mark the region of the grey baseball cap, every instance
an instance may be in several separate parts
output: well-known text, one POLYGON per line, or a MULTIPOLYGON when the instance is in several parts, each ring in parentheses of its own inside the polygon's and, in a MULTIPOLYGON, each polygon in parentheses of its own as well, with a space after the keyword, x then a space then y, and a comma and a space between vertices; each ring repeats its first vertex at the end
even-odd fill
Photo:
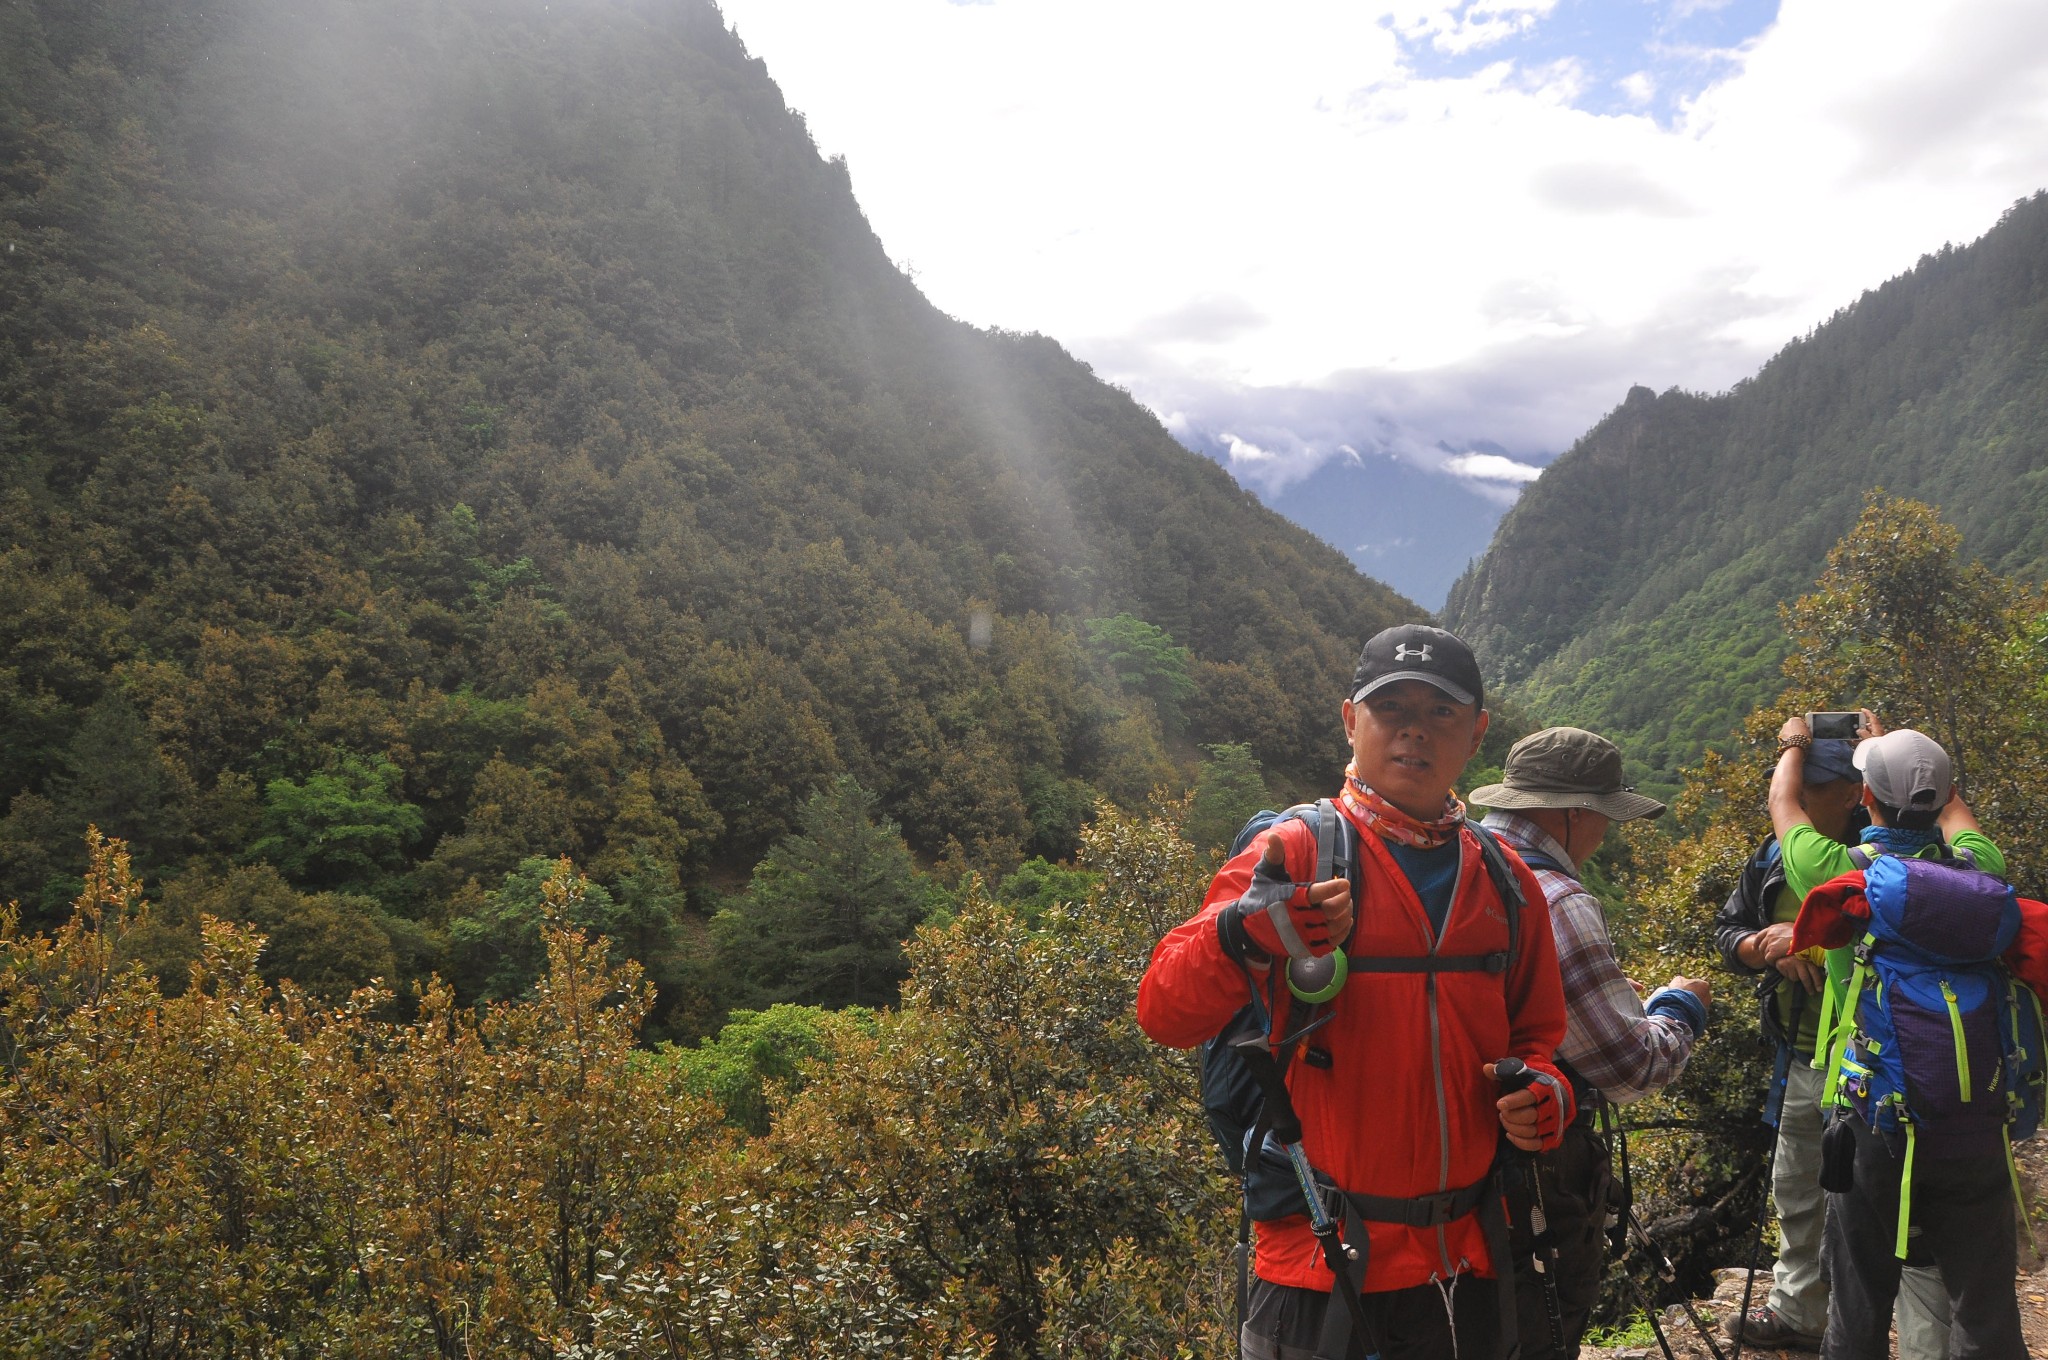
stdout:
POLYGON ((1469 800, 1489 808, 1507 810, 1535 808, 1586 809, 1599 812, 1618 822, 1661 815, 1666 805, 1639 793, 1623 782, 1622 753, 1611 741, 1590 731, 1573 727, 1552 727, 1526 736, 1509 748, 1502 782, 1473 790, 1469 800))
POLYGON ((1881 804, 1902 810, 1932 811, 1946 806, 1954 778, 1950 758, 1939 744, 1913 729, 1897 729, 1857 743, 1853 758, 1855 767, 1862 772, 1866 786, 1881 804))

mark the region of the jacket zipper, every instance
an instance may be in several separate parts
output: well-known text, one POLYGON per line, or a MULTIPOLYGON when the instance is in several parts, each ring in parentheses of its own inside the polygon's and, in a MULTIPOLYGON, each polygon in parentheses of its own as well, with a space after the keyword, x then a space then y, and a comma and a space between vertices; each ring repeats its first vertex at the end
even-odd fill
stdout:
MULTIPOLYGON (((1425 973, 1432 1063, 1439 1124, 1440 1158, 1439 1194, 1448 1190, 1451 1153, 1448 1124, 1448 1103, 1442 1063, 1437 973, 1425 973)), ((1458 834, 1458 863, 1451 902, 1446 910, 1442 927, 1435 932, 1430 944, 1429 954, 1435 956, 1458 908, 1458 891, 1462 884, 1465 849, 1462 831, 1458 834)), ((1456 1273, 1448 1254, 1447 1226, 1439 1224, 1436 1229, 1437 1245, 1445 1277, 1456 1273)))

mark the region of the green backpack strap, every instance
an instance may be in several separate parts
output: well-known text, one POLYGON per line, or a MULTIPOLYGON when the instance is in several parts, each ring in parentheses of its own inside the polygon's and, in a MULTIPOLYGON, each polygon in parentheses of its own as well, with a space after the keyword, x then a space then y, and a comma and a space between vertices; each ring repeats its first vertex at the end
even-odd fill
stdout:
POLYGON ((1824 971, 1821 992, 1822 998, 1814 1055, 1809 1064, 1812 1069, 1828 1071, 1834 1056, 1833 1042, 1837 1008, 1836 991, 1831 979, 1827 978, 1824 971))
POLYGON ((1970 1103, 1973 1097, 1965 1033, 1960 1013, 1958 1000, 1948 978, 1944 976, 1937 981, 1950 1018, 1957 1066, 1961 1103, 1970 1103))
MULTIPOLYGON (((1822 1002, 1812 1068, 1830 1073, 1828 1094, 1832 1095, 1837 1078, 1834 1069, 1838 1052, 1836 1040, 1838 1030, 1853 1025, 1857 1001, 1853 993, 1847 1002, 1837 1007, 1836 990, 1829 979, 1823 978, 1822 1002)), ((1850 847, 1849 856, 1856 869, 1867 870, 1874 858, 1866 847, 1850 847)), ((1865 943, 1869 944, 1874 937, 1866 933, 1865 943)))
POLYGON ((2038 1256, 2040 1250, 2031 1223, 2031 1216, 2018 1171, 2010 1137, 2010 1124, 2001 1130, 2004 1143, 2004 1153, 2019 1215, 2031 1250, 2038 1256))
POLYGON ((1869 976, 1868 950, 1875 942, 1874 934, 1866 933, 1852 972, 1840 1015, 1829 1032, 1829 1018, 1824 1010, 1821 1035, 1816 1047, 1817 1056, 1825 1046, 1827 1056, 1823 1065, 1827 1075, 1822 1105, 1839 1102, 1842 1068, 1849 1039, 1855 1029, 1857 1012, 1865 979, 1869 976))
POLYGON ((1902 1261, 1906 1259, 1908 1252, 1911 1194, 1916 1147, 1915 1126, 1910 1120, 1901 1120, 1906 1133, 1906 1149, 1900 1181, 1900 1201, 1895 1240, 1895 1256, 1902 1261))

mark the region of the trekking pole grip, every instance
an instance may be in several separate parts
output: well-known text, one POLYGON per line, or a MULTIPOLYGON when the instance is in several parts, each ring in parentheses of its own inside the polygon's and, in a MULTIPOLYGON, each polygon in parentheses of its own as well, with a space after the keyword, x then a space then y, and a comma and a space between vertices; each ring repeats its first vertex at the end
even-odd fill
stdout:
POLYGON ((1509 1056, 1499 1059, 1493 1064, 1494 1078, 1504 1091, 1510 1093, 1526 1089, 1537 1080, 1539 1074, 1518 1057, 1509 1056))

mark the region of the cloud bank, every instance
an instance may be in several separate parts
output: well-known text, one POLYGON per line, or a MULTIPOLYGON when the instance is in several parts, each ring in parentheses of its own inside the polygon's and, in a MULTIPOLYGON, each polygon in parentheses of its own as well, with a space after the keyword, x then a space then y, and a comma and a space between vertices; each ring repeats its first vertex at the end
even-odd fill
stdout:
POLYGON ((1335 0, 1255 7, 1222 0, 882 0, 724 0, 728 16, 829 152, 847 156, 856 191, 885 245, 941 308, 972 322, 1051 334, 1269 495, 1352 459, 1383 459, 1510 499, 1524 476, 1476 454, 1536 467, 1561 451, 1636 384, 1715 391, 1924 253, 1980 235, 2013 200, 2048 184, 2048 6, 2029 0, 1335 0))

